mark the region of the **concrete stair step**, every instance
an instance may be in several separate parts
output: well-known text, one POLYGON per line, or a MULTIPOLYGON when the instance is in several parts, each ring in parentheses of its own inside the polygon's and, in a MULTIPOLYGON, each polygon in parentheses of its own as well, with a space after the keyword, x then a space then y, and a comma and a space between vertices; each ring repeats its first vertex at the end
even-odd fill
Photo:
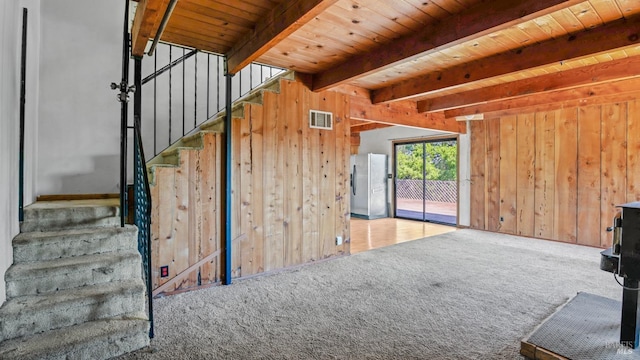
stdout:
POLYGON ((176 143, 164 150, 153 159, 147 163, 147 173, 150 184, 155 184, 155 180, 156 170, 159 168, 178 168, 180 163, 180 157, 183 150, 200 150, 204 149, 204 137, 209 134, 220 133, 219 131, 201 130, 194 134, 186 136, 176 143))
POLYGON ((20 263, 14 265, 9 268, 5 276, 7 293, 7 298, 11 298, 28 295, 44 294, 53 292, 129 279, 134 275, 141 273, 141 258, 137 250, 87 255, 36 262, 20 263))
MULTIPOLYGON (((201 132, 214 132, 221 133, 224 131, 225 114, 225 109, 209 118, 209 119, 197 127, 201 131, 187 135, 171 146, 147 162, 148 169, 150 180, 154 177, 154 166, 156 167, 165 164, 179 166, 179 155, 180 149, 191 148, 202 148, 201 132)), ((239 99, 235 100, 232 106, 232 118, 237 119, 244 118, 245 104, 262 104, 264 93, 269 92, 279 93, 281 88, 281 81, 291 81, 295 80, 295 72, 291 71, 286 71, 273 77, 239 99)))
POLYGON ((123 250, 137 250, 137 227, 128 225, 124 227, 107 227, 70 230, 20 233, 13 241, 14 263, 51 260, 60 258, 86 255, 123 250))
POLYGON ((207 133, 214 133, 214 131, 199 131, 195 133, 190 135, 185 136, 181 139, 182 145, 182 146, 187 147, 202 149, 204 145, 203 144, 203 138, 206 132, 207 133))
POLYGON ((51 231, 94 227, 117 226, 120 224, 119 213, 119 199, 105 199, 93 200, 86 200, 52 201, 37 202, 24 208, 24 220, 21 226, 21 232, 44 231, 51 231))
POLYGON ((109 319, 89 322, 23 338, 10 340, 0 343, 0 359, 43 360, 90 359, 109 359, 144 347, 149 345, 148 331, 149 327, 149 322, 145 320, 113 320, 109 319))
POLYGON ((185 147, 181 147, 179 148, 175 148, 168 151, 163 152, 162 155, 164 164, 174 165, 179 166, 180 164, 180 156, 179 154, 180 150, 190 150, 190 148, 185 147))
MULTIPOLYGON (((287 71, 274 77, 241 98, 235 101, 232 106, 232 118, 244 118, 245 104, 263 104, 264 91, 279 93, 281 88, 281 80, 287 80, 291 81, 295 80, 295 72, 291 71, 287 71)), ((225 114, 224 110, 200 126, 200 129, 205 130, 215 130, 219 132, 223 132, 225 114)))
MULTIPOLYGON (((262 104, 262 92, 260 95, 252 96, 249 102, 245 100, 247 99, 242 99, 233 104, 232 109, 232 118, 237 119, 244 118, 245 104, 249 103, 256 104, 262 104)), ((223 133, 224 131, 224 124, 226 113, 224 110, 215 117, 199 126, 201 130, 213 131, 223 133)))
MULTIPOLYGON (((218 114, 199 126, 200 130, 209 131, 223 133, 224 131, 224 123, 225 115, 224 111, 218 114)), ((243 114, 244 105, 243 103, 241 108, 239 105, 234 107, 232 110, 232 114, 236 115, 237 118, 239 115, 243 114)))
POLYGON ((141 279, 115 282, 60 291, 49 294, 22 296, 8 300, 0 309, 0 341, 39 333, 92 321, 110 318, 129 319, 146 319, 145 306, 145 287, 141 279))
POLYGON ((164 168, 171 169, 174 171, 180 167, 176 165, 164 164, 154 164, 148 168, 148 176, 149 182, 151 186, 155 185, 156 181, 157 174, 160 168, 164 168))

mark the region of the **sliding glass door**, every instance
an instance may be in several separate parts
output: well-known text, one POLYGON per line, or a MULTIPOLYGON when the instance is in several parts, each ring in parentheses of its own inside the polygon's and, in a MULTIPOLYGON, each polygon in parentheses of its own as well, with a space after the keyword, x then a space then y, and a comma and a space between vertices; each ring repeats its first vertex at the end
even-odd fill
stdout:
POLYGON ((395 216, 401 218, 455 225, 457 221, 457 139, 446 139, 444 140, 422 141, 406 143, 398 143, 394 144, 395 170, 395 216))

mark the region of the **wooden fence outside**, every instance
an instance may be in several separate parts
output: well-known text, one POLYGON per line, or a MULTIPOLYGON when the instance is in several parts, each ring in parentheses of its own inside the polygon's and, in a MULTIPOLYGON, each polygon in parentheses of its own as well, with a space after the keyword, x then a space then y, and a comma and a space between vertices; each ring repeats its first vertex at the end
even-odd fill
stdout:
POLYGON ((428 180, 424 181, 424 187, 423 184, 423 180, 411 179, 400 179, 396 181, 396 198, 423 200, 423 195, 425 200, 430 201, 457 203, 457 181, 428 180), (425 190, 427 194, 423 194, 425 190))

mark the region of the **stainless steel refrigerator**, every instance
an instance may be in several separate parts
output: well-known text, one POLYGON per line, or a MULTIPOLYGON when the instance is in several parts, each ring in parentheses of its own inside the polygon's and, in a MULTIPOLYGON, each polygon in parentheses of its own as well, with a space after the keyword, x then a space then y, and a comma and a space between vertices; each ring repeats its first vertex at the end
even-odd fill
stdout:
POLYGON ((388 217, 387 196, 387 155, 383 154, 363 154, 361 155, 352 155, 350 163, 351 167, 351 216, 360 218, 372 219, 388 217))

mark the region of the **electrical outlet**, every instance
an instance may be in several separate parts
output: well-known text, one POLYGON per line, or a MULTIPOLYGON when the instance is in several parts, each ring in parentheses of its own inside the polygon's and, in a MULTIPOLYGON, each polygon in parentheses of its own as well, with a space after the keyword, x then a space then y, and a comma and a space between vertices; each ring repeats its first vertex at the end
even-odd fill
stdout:
POLYGON ((161 278, 165 278, 169 276, 169 266, 161 266, 160 269, 160 276, 161 278))
POLYGON ((343 241, 342 236, 336 236, 336 244, 337 246, 342 245, 343 241))
POLYGON ((501 216, 500 219, 501 222, 504 222, 504 217, 501 216))

